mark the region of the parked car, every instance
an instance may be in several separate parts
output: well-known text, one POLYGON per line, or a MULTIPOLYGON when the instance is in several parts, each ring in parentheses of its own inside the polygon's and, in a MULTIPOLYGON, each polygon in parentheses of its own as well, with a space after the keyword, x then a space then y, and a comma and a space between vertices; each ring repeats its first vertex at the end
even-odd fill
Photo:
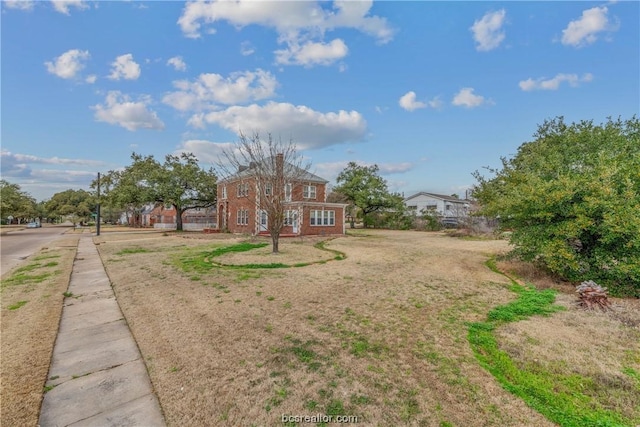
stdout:
POLYGON ((41 226, 42 225, 38 222, 31 222, 27 224, 27 228, 40 228, 41 226))
POLYGON ((444 228, 456 228, 459 226, 459 222, 457 218, 451 217, 446 217, 441 219, 441 223, 444 228))

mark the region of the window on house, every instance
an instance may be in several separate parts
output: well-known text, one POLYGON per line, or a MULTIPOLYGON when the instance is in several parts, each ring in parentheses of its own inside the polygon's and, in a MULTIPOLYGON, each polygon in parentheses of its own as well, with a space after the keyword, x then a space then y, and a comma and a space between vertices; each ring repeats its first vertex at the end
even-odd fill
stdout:
POLYGON ((286 183, 288 184, 285 184, 285 201, 289 202, 292 198, 292 186, 290 183, 286 183))
POLYGON ((303 190, 303 198, 310 199, 315 199, 316 197, 316 186, 314 185, 304 185, 303 190))
POLYGON ((223 199, 227 199, 227 189, 226 185, 222 187, 222 191, 221 198, 223 199))
POLYGON ((249 214, 248 210, 244 209, 241 209, 237 211, 237 225, 248 225, 249 214))
POLYGON ((241 183, 237 185, 237 196, 240 197, 244 197, 248 196, 249 192, 249 187, 248 183, 241 183))
POLYGON ((310 213, 310 226, 335 226, 335 211, 331 210, 311 210, 310 213))
POLYGON ((446 211, 450 211, 451 209, 451 205, 446 205, 445 208, 446 211))
POLYGON ((265 186, 265 191, 264 191, 267 196, 272 194, 272 184, 270 183, 266 183, 265 186))
POLYGON ((426 205, 426 210, 430 210, 434 211, 437 210, 437 205, 435 204, 429 204, 431 205, 426 205))
POLYGON ((284 221, 283 225, 288 226, 292 226, 294 221, 297 217, 297 211, 293 210, 286 210, 285 212, 284 221))

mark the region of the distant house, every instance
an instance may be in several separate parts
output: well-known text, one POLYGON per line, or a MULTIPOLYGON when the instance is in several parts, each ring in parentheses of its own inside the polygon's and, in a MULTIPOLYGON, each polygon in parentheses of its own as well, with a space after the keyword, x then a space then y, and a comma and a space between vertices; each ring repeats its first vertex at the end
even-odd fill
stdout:
MULTIPOLYGON (((329 235, 344 234, 344 212, 346 204, 326 202, 326 186, 328 181, 311 173, 299 170, 299 180, 284 183, 284 226, 281 232, 282 236, 329 235)), ((258 182, 255 171, 255 164, 240 168, 236 174, 218 182, 217 191, 218 228, 235 233, 268 234, 269 217, 260 200, 264 198, 273 197, 273 189, 267 184, 258 182)), ((283 154, 278 154, 275 160, 276 168, 284 168, 283 154)), ((294 167, 288 163, 287 168, 294 167)))
MULTIPOLYGON (((183 226, 183 230, 188 231, 200 231, 206 228, 214 228, 217 218, 214 206, 210 208, 200 208, 188 209, 182 214, 183 226)), ((158 205, 149 213, 149 225, 161 229, 174 229, 177 227, 176 220, 176 212, 175 208, 162 205, 158 205)))
POLYGON ((417 214, 428 211, 434 212, 439 216, 445 218, 452 218, 459 219, 468 216, 472 207, 471 200, 459 199, 455 197, 425 192, 420 192, 404 199, 404 203, 407 208, 417 214))

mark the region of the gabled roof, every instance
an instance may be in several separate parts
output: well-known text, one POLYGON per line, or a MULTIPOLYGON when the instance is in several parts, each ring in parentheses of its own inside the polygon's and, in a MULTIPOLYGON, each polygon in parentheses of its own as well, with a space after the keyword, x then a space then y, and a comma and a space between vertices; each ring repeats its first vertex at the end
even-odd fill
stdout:
POLYGON ((461 199, 454 197, 451 196, 432 193, 424 192, 419 192, 415 194, 404 199, 405 202, 416 197, 421 196, 426 196, 428 197, 440 199, 446 201, 458 203, 470 203, 470 201, 465 199, 461 199))
MULTIPOLYGON (((325 184, 329 182, 329 181, 318 176, 310 172, 286 162, 285 161, 284 168, 288 169, 292 172, 286 174, 298 176, 300 181, 309 182, 313 182, 325 184)), ((226 178, 219 181, 220 182, 231 182, 252 177, 254 171, 255 165, 248 166, 242 166, 238 172, 226 178)), ((267 164, 268 168, 275 164, 275 159, 271 160, 273 158, 268 158, 267 164)))

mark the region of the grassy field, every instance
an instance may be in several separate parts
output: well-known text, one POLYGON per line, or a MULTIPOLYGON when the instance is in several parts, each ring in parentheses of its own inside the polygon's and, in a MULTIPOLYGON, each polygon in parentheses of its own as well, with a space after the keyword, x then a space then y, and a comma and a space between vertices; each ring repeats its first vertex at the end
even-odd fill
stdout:
POLYGON ((62 309, 64 293, 67 289, 78 242, 78 236, 66 236, 54 242, 44 249, 29 258, 19 267, 2 277, 1 288, 1 350, 0 395, 1 401, 0 426, 37 426, 40 406, 62 309))
POLYGON ((120 304, 143 355, 168 423, 175 426, 246 425, 266 426, 295 425, 288 415, 351 416, 359 425, 474 426, 523 426, 580 425, 640 425, 640 308, 635 300, 614 300, 614 310, 608 313, 586 312, 575 308, 573 289, 559 284, 521 263, 487 261, 509 249, 506 242, 498 240, 463 240, 436 233, 368 231, 331 240, 281 240, 281 254, 273 255, 262 240, 246 240, 226 235, 172 234, 108 234, 95 238, 120 304), (515 282, 499 272, 523 279, 515 282))

